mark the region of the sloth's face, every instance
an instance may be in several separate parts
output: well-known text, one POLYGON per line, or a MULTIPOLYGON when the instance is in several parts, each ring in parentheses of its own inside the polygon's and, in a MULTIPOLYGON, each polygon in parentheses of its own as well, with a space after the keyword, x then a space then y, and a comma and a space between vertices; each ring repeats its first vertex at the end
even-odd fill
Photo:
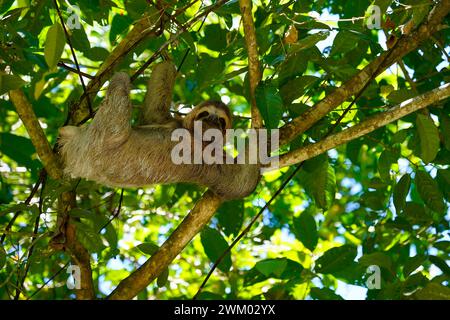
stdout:
POLYGON ((185 127, 191 130, 194 128, 194 121, 201 121, 203 131, 210 129, 219 129, 224 135, 226 129, 231 129, 231 119, 229 109, 223 103, 219 102, 205 102, 194 108, 186 119, 187 123, 186 123, 185 127))

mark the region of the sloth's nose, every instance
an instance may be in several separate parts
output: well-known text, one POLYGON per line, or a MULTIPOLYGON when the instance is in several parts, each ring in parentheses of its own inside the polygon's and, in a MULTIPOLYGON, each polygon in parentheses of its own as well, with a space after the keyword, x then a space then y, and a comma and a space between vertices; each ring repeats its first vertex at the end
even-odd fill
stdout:
POLYGON ((218 128, 222 129, 222 125, 220 121, 220 117, 219 117, 215 114, 210 114, 206 119, 206 121, 213 125, 218 127, 218 128))
POLYGON ((219 122, 219 118, 218 116, 214 114, 210 114, 207 118, 208 121, 212 122, 217 123, 219 122))

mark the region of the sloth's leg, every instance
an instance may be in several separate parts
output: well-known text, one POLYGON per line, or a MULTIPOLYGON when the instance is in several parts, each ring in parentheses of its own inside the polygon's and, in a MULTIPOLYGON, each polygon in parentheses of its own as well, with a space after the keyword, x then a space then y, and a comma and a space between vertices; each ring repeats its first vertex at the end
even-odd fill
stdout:
POLYGON ((112 143, 118 143, 123 141, 129 135, 131 128, 131 119, 132 105, 129 97, 130 87, 130 81, 129 76, 125 73, 121 72, 115 74, 111 80, 105 98, 99 108, 94 118, 90 127, 95 131, 102 134, 106 141, 112 143))
POLYGON ((176 74, 176 68, 172 61, 164 61, 154 66, 147 87, 147 91, 141 115, 139 121, 141 125, 156 124, 163 124, 173 120, 172 116, 170 115, 169 110, 172 99, 173 90, 176 74))

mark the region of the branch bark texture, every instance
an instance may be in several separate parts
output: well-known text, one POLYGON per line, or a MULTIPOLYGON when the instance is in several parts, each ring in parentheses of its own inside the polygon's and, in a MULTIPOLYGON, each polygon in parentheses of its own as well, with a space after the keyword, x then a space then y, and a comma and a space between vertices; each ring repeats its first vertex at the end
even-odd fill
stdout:
POLYGON ((252 0, 239 0, 240 10, 241 11, 243 24, 245 41, 248 55, 248 71, 249 75, 250 97, 252 120, 252 127, 257 128, 262 128, 263 124, 261 115, 257 106, 255 94, 256 89, 262 78, 257 42, 256 37, 256 33, 252 15, 252 0))
POLYGON ((9 91, 9 97, 15 108, 27 131, 39 157, 41 160, 48 174, 54 179, 62 179, 62 169, 57 156, 54 153, 36 116, 32 106, 21 89, 17 89, 9 91))

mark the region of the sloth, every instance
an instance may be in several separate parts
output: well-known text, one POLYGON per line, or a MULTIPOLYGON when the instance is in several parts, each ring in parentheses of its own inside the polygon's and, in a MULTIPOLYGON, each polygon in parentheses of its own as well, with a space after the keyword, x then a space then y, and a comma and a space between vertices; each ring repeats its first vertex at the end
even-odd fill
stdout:
POLYGON ((148 83, 143 107, 136 126, 131 126, 132 105, 129 97, 130 87, 130 79, 125 72, 116 73, 111 80, 105 97, 91 123, 81 127, 67 126, 60 128, 59 148, 63 161, 65 174, 73 178, 84 178, 112 187, 143 187, 156 184, 177 183, 191 183, 206 187, 225 200, 241 198, 252 193, 259 181, 260 175, 259 165, 234 163, 218 164, 176 164, 172 161, 171 152, 177 143, 171 139, 172 133, 175 129, 182 128, 187 129, 194 139, 194 123, 199 121, 205 130, 211 128, 220 130, 224 134, 232 125, 231 113, 226 105, 218 101, 207 101, 198 105, 189 114, 178 120, 169 113, 176 73, 173 62, 166 61, 155 65, 148 83))

